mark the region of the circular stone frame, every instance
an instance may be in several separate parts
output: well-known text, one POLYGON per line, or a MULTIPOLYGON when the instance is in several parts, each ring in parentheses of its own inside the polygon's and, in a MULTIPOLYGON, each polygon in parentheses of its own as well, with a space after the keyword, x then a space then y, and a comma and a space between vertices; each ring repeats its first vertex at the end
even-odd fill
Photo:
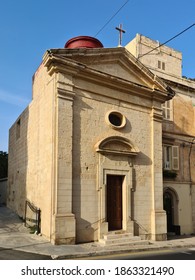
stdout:
POLYGON ((123 128, 126 124, 126 117, 118 111, 114 110, 112 110, 107 112, 105 117, 106 123, 114 129, 119 129, 123 128))

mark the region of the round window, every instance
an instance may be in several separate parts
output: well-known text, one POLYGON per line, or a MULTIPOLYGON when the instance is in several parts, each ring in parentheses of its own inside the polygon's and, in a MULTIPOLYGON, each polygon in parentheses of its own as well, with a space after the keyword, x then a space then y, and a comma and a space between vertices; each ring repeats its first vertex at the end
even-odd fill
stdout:
POLYGON ((125 116, 120 113, 121 112, 115 111, 109 111, 106 115, 106 122, 111 126, 116 129, 119 128, 117 129, 124 127, 126 123, 126 119, 125 116))

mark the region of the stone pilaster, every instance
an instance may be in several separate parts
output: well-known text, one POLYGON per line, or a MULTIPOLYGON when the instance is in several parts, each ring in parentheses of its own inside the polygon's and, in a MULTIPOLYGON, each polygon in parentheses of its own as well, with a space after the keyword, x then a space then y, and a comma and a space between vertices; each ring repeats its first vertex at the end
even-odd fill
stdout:
POLYGON ((74 244, 76 237, 76 228, 75 217, 72 211, 72 149, 73 127, 73 102, 74 94, 71 90, 71 86, 70 81, 67 85, 67 81, 61 82, 63 76, 59 74, 57 76, 58 79, 56 97, 56 143, 55 170, 56 174, 55 177, 54 206, 53 225, 54 223, 52 240, 54 244, 74 244))
POLYGON ((151 192, 152 198, 151 223, 151 239, 156 240, 166 240, 167 235, 166 224, 166 213, 163 209, 163 191, 162 168, 162 113, 160 107, 153 107, 152 110, 152 167, 152 188, 151 192))

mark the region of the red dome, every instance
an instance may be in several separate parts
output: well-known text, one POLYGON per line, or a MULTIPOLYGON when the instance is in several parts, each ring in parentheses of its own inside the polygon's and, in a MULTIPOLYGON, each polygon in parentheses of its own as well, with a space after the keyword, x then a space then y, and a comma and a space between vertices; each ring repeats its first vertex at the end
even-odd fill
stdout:
POLYGON ((79 37, 75 37, 67 41, 64 47, 67 48, 72 48, 70 49, 79 48, 102 48, 103 46, 103 44, 97 39, 93 37, 87 36, 77 36, 79 37))

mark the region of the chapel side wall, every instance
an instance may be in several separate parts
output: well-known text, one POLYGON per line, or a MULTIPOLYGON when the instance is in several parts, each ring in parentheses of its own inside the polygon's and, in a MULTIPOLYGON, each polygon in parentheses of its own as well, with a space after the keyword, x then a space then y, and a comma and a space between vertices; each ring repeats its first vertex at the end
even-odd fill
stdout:
POLYGON ((42 64, 34 75, 33 88, 33 100, 30 109, 28 128, 28 157, 27 188, 27 198, 37 207, 41 209, 41 233, 50 239, 52 204, 54 181, 54 168, 53 164, 55 139, 54 134, 54 126, 55 112, 54 105, 55 101, 54 86, 54 77, 50 77, 47 72, 45 67, 42 64))
POLYGON ((9 142, 8 155, 9 153, 8 160, 8 176, 7 199, 7 206, 17 213, 20 216, 24 218, 25 212, 26 190, 27 166, 28 154, 27 139, 27 135, 29 115, 29 107, 27 107, 12 126, 9 131, 9 142))
MULTIPOLYGON (((98 225, 100 217, 100 210, 98 202, 99 197, 98 182, 97 176, 99 160, 99 155, 95 150, 95 146, 97 142, 107 137, 118 135, 129 139, 138 147, 141 152, 134 160, 133 172, 133 185, 135 189, 132 208, 134 208, 132 219, 136 220, 138 224, 146 229, 150 234, 151 228, 151 221, 152 199, 151 188, 152 182, 151 167, 152 163, 151 158, 151 108, 151 101, 139 99, 139 104, 135 105, 138 101, 137 97, 132 95, 125 98, 122 92, 95 85, 96 93, 92 94, 94 91, 94 86, 84 83, 81 81, 77 81, 77 86, 87 89, 81 91, 77 90, 74 102, 74 122, 73 157, 73 208, 77 221, 77 234, 78 242, 94 240, 98 239, 98 225), (111 128, 105 121, 105 115, 110 110, 118 110, 127 117, 127 124, 124 129, 116 130, 111 128), (105 94, 107 96, 99 95, 99 93, 105 94), (78 160, 74 161, 77 156, 78 160), (125 100, 121 101, 122 97, 125 100)), ((128 164, 126 157, 118 156, 114 159, 113 156, 107 156, 105 161, 110 162, 110 167, 115 160, 115 168, 120 170, 122 167, 126 168, 128 164)))
POLYGON ((8 187, 8 206, 18 213, 20 217, 25 217, 25 202, 27 200, 35 206, 41 209, 41 232, 50 239, 50 222, 51 208, 53 165, 53 141, 53 123, 54 111, 53 101, 54 97, 53 90, 53 82, 46 72, 46 69, 41 65, 34 76, 33 87, 33 100, 17 120, 10 130, 9 145, 9 164, 8 187), (20 137, 17 137, 18 121, 20 121, 20 137))

